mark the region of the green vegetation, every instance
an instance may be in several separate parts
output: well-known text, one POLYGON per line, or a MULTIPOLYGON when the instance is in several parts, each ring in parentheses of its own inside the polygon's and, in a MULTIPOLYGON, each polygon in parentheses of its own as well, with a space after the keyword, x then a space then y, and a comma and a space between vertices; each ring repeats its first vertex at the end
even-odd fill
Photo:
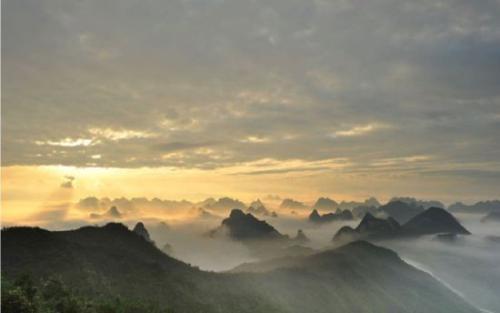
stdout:
POLYGON ((23 274, 12 282, 2 278, 2 288, 1 311, 4 313, 141 313, 174 313, 167 308, 161 308, 156 304, 144 301, 125 299, 119 297, 103 299, 90 299, 78 294, 70 289, 60 280, 55 278, 51 278, 35 282, 30 274, 23 274))

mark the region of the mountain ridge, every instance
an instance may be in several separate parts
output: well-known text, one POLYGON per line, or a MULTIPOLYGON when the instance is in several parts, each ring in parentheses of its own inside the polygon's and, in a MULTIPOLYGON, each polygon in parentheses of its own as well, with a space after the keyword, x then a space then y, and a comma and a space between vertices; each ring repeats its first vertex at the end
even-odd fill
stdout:
POLYGON ((386 239, 391 239, 443 233, 466 235, 471 233, 459 223, 452 214, 442 208, 432 207, 415 216, 405 223, 401 225, 394 218, 390 217, 386 219, 378 218, 374 216, 370 213, 366 213, 364 217, 357 227, 353 228, 349 226, 345 226, 338 230, 331 241, 336 242, 343 242, 362 239, 369 239, 373 240, 386 239))
POLYGON ((338 313, 374 313, 391 312, 474 313, 478 312, 423 272, 417 271, 399 259, 395 253, 368 243, 354 243, 337 250, 331 250, 307 256, 286 258, 289 260, 301 260, 298 267, 281 267, 266 273, 219 273, 205 272, 166 255, 152 243, 145 240, 122 224, 112 223, 101 227, 89 226, 74 230, 53 232, 37 228, 10 228, 2 230, 2 273, 9 278, 13 278, 18 274, 28 271, 41 278, 57 275, 68 285, 88 297, 107 297, 111 295, 153 301, 167 307, 173 312, 263 313, 274 312, 292 313, 309 312, 328 313, 334 307, 338 313))

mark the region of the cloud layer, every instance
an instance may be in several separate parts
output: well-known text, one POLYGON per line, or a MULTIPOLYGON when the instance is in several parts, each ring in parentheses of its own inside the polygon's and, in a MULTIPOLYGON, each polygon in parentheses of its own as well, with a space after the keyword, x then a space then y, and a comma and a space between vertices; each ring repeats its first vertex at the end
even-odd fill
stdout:
POLYGON ((244 174, 263 174, 306 170, 331 171, 331 166, 320 165, 326 160, 343 159, 343 173, 435 176, 473 179, 488 184, 500 182, 500 87, 500 3, 496 1, 437 1, 381 0, 369 1, 241 1, 149 0, 99 1, 17 0, 4 3, 2 55, 2 143, 3 165, 63 165, 136 168, 141 166, 212 169, 269 160, 301 163, 289 169, 275 168, 253 169, 244 174))

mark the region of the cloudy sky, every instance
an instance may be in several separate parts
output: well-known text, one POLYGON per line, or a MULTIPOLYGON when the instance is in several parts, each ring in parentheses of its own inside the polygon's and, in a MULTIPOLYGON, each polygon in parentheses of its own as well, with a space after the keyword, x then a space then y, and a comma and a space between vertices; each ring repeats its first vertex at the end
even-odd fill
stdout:
POLYGON ((496 0, 472 1, 460 0, 429 1, 391 0, 274 0, 270 1, 176 0, 5 0, 2 5, 2 162, 4 203, 24 203, 29 198, 46 200, 64 184, 79 198, 86 195, 115 196, 135 195, 197 199, 210 195, 230 194, 248 199, 270 193, 307 199, 325 194, 340 199, 357 199, 369 196, 413 195, 447 201, 499 197, 500 189, 500 1, 496 0))

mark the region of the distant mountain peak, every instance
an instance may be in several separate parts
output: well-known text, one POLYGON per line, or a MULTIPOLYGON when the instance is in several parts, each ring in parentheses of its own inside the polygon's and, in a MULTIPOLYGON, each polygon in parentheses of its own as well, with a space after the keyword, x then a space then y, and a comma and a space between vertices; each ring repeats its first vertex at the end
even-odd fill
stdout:
POLYGON ((422 213, 416 216, 403 225, 404 231, 409 234, 415 233, 422 234, 446 233, 467 234, 471 233, 466 229, 457 221, 453 215, 444 209, 436 207, 431 207, 422 213))
POLYGON ((150 235, 144 224, 142 222, 138 222, 135 226, 133 230, 133 232, 137 234, 149 242, 152 242, 150 235))
POLYGON ((378 218, 370 213, 366 213, 362 220, 355 229, 347 226, 340 229, 335 235, 333 239, 343 241, 363 238, 370 239, 397 238, 402 237, 428 235, 444 233, 457 234, 470 234, 449 212, 441 208, 436 207, 432 207, 419 214, 406 223, 401 226, 392 216, 386 219, 378 218))
POLYGON ((353 218, 352 212, 348 210, 343 210, 337 209, 335 213, 329 213, 322 215, 315 209, 314 209, 309 216, 309 221, 313 222, 314 223, 323 223, 337 221, 341 221, 352 220, 353 218))
POLYGON ((248 208, 247 211, 249 213, 261 216, 268 216, 277 217, 277 214, 273 211, 274 212, 270 212, 260 200, 261 199, 257 199, 257 200, 252 202, 248 208))
POLYGON ((285 238, 285 236, 281 234, 272 226, 263 220, 260 220, 250 213, 245 213, 239 209, 232 209, 228 218, 223 220, 221 227, 211 232, 212 236, 222 231, 226 230, 231 238, 237 240, 256 240, 279 239, 285 238))
POLYGON ((313 206, 314 209, 325 210, 332 210, 338 206, 338 204, 336 201, 326 197, 319 197, 313 206))
POLYGON ((118 210, 116 206, 113 206, 109 209, 108 213, 110 216, 120 218, 122 215, 118 210))

